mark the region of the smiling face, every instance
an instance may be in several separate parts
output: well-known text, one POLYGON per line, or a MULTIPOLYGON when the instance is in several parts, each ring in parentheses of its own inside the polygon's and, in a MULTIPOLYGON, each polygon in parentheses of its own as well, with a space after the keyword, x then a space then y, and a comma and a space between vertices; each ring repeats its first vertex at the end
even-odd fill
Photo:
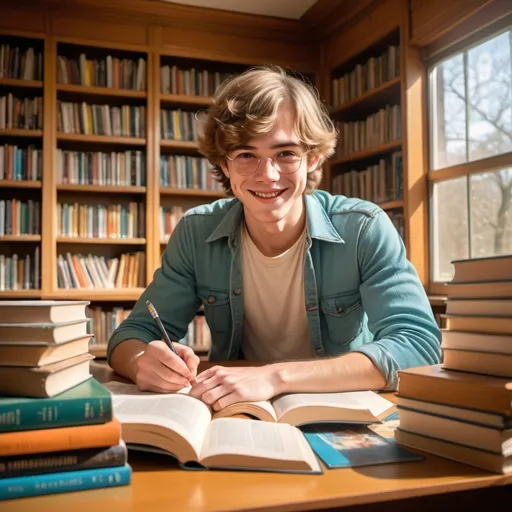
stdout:
POLYGON ((307 174, 315 169, 319 158, 309 159, 305 148, 295 133, 294 126, 294 111, 290 108, 284 105, 279 111, 275 124, 270 132, 250 139, 248 143, 228 152, 228 159, 222 166, 225 175, 229 178, 233 194, 243 203, 245 214, 262 223, 273 223, 285 220, 293 223, 301 218, 303 206, 302 198, 307 182, 307 174), (237 172, 254 163, 261 158, 257 171, 247 175, 237 172), (283 170, 298 167, 296 171, 289 173, 281 172, 272 165, 272 157, 277 166, 281 165, 283 170))

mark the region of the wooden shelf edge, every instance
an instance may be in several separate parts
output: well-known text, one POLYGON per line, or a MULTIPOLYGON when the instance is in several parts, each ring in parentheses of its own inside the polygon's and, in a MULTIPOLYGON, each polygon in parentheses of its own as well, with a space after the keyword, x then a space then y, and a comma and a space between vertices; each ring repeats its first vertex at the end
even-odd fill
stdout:
POLYGON ((198 148, 197 142, 193 141, 184 141, 169 139, 161 139, 160 142, 161 147, 165 148, 182 149, 193 150, 197 150, 198 148))
POLYGON ((400 87, 401 77, 397 77, 391 80, 390 80, 371 90, 366 92, 362 95, 347 102, 341 105, 332 108, 330 112, 332 116, 337 116, 360 105, 362 105, 366 102, 380 95, 393 89, 393 88, 400 87))
POLYGON ((354 153, 346 155, 334 159, 329 163, 332 165, 337 165, 351 162, 375 156, 381 154, 390 152, 394 150, 398 150, 402 144, 402 139, 391 141, 354 153))
POLYGON ((105 193, 146 193, 146 186, 104 185, 82 184, 57 184, 57 190, 60 191, 92 192, 105 193))
POLYGON ((114 238, 93 238, 75 237, 59 236, 55 239, 57 243, 64 243, 87 244, 112 245, 139 245, 146 244, 146 238, 129 238, 125 239, 121 238, 118 239, 114 238))
POLYGON ((27 290, 24 289, 20 290, 0 290, 0 300, 6 300, 10 299, 14 300, 19 299, 39 299, 42 295, 41 290, 37 289, 38 290, 27 290))
POLYGON ((83 94, 88 95, 102 95, 123 98, 147 98, 147 91, 142 91, 126 89, 121 89, 99 86, 94 86, 70 84, 57 84, 56 88, 58 92, 66 92, 83 94))
POLYGON ((106 358, 107 349, 107 345, 101 345, 97 346, 90 346, 88 352, 92 355, 97 358, 101 358, 102 359, 106 358))
POLYGON ((41 235, 3 235, 5 236, 0 236, 0 243, 5 242, 40 242, 41 240, 41 235))
POLYGON ((13 129, 9 129, 0 129, 0 136, 24 137, 31 138, 29 137, 36 138, 40 138, 43 134, 42 130, 18 129, 19 128, 13 129))
POLYGON ((393 201, 389 201, 378 204, 383 210, 389 210, 403 208, 404 206, 404 201, 402 200, 391 200, 393 201))
POLYGON ((97 135, 73 134, 69 134, 61 132, 57 132, 57 141, 72 141, 77 142, 100 143, 110 144, 131 145, 142 146, 146 145, 146 139, 144 138, 131 137, 119 136, 97 135))
POLYGON ((18 180, 0 180, 0 188, 19 188, 40 189, 42 186, 42 181, 18 180))
POLYGON ((43 88, 43 81, 31 80, 20 79, 8 78, 0 78, 0 86, 10 86, 30 88, 43 88))
POLYGON ((64 300, 71 299, 95 301, 136 301, 146 288, 106 289, 82 288, 80 289, 60 289, 43 295, 44 299, 64 300))

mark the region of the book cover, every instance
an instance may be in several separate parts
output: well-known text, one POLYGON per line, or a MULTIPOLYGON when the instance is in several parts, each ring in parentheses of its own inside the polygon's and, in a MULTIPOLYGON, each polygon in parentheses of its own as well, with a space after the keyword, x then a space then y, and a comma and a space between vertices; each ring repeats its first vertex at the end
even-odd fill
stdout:
POLYGON ((60 394, 50 398, 0 397, 0 432, 24 431, 28 430, 53 428, 104 423, 112 420, 112 406, 111 393, 100 383, 95 378, 91 378, 86 381, 60 394))
POLYGON ((128 485, 130 484, 132 471, 129 463, 123 466, 92 469, 77 471, 63 472, 40 475, 0 479, 0 500, 19 498, 78 491, 128 485))
POLYGON ((408 450, 397 444, 394 439, 394 431, 398 424, 398 415, 394 414, 381 424, 369 425, 324 424, 307 426, 302 429, 307 440, 316 454, 329 469, 348 467, 357 467, 391 463, 423 460, 423 456, 408 450))

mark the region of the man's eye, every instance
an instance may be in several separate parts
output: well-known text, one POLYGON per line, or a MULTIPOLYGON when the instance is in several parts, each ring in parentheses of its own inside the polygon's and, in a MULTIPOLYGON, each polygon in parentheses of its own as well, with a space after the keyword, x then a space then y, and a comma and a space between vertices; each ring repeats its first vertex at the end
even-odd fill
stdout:
POLYGON ((254 155, 250 153, 242 153, 238 155, 237 154, 236 159, 249 159, 254 158, 254 155))
POLYGON ((284 151, 283 151, 278 154, 278 157, 296 157, 297 155, 295 152, 288 150, 284 151))

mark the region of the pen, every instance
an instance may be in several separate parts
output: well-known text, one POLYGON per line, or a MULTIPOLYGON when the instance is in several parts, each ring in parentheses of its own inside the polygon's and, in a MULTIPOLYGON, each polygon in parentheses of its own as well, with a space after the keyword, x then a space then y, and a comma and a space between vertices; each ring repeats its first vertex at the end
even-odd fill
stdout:
POLYGON ((147 299, 146 305, 151 315, 156 322, 159 327, 162 334, 162 339, 176 355, 178 355, 176 350, 167 333, 153 304, 147 299))

